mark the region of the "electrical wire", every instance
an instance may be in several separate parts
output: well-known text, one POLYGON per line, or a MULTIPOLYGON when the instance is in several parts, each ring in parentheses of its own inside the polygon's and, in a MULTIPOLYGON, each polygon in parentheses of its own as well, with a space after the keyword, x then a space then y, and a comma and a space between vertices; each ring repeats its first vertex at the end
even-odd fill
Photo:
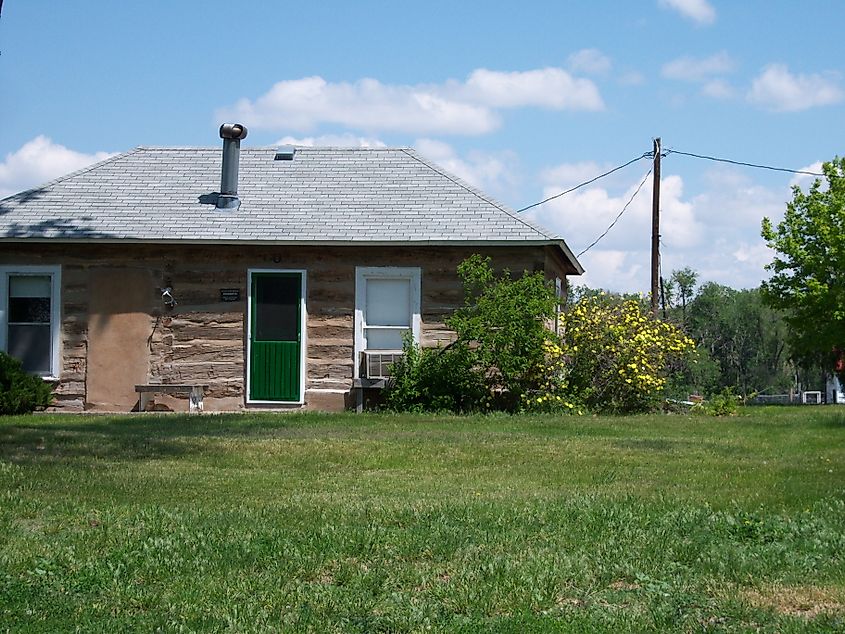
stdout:
POLYGON ((588 251, 599 242, 602 238, 606 236, 619 220, 638 194, 648 179, 652 172, 652 169, 649 169, 640 184, 613 221, 601 235, 582 251, 575 256, 579 257, 588 251))
POLYGON ((635 158, 606 172, 566 190, 540 201, 517 210, 515 213, 521 213, 527 210, 538 206, 579 189, 624 168, 644 158, 652 158, 653 152, 647 152, 635 158))
POLYGON ((685 156, 743 166, 774 171, 813 176, 821 177, 826 176, 822 173, 801 170, 795 170, 787 168, 776 167, 765 165, 749 163, 740 161, 686 152, 673 149, 666 149, 665 155, 672 154, 677 154, 685 156))

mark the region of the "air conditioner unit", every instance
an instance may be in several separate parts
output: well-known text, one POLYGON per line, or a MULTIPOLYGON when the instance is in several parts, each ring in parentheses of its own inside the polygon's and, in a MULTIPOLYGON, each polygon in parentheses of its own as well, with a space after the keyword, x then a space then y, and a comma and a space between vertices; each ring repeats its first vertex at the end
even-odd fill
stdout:
POLYGON ((392 365, 402 357, 402 352, 373 352, 363 351, 364 359, 363 372, 364 378, 375 379, 385 379, 391 377, 392 365))

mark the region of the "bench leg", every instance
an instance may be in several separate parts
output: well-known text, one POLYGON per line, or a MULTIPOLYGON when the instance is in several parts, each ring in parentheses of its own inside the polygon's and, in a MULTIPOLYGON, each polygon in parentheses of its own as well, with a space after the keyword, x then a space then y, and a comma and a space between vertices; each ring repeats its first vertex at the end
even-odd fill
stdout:
POLYGON ((147 392, 141 392, 139 396, 139 411, 143 412, 147 411, 147 408, 151 399, 151 393, 147 392))
POLYGON ((364 404, 364 389, 359 387, 355 390, 356 394, 356 413, 362 413, 364 404))
POLYGON ((199 413, 203 411, 203 387, 192 387, 189 398, 189 411, 192 413, 199 413))

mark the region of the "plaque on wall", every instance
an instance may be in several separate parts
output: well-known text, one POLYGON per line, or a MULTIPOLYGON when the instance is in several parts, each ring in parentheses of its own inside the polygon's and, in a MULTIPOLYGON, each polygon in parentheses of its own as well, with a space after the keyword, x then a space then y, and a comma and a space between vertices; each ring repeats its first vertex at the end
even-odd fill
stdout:
POLYGON ((223 302, 234 302, 240 300, 240 289, 234 288, 236 289, 220 289, 220 300, 223 302))

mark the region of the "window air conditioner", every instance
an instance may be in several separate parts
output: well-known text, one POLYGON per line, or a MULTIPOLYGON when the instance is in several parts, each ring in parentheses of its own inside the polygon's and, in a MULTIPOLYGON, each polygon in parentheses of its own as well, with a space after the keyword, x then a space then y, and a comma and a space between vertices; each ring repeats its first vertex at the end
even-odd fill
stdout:
POLYGON ((392 365, 402 357, 402 352, 372 352, 364 351, 364 365, 363 369, 365 378, 374 379, 385 379, 391 377, 392 365))

